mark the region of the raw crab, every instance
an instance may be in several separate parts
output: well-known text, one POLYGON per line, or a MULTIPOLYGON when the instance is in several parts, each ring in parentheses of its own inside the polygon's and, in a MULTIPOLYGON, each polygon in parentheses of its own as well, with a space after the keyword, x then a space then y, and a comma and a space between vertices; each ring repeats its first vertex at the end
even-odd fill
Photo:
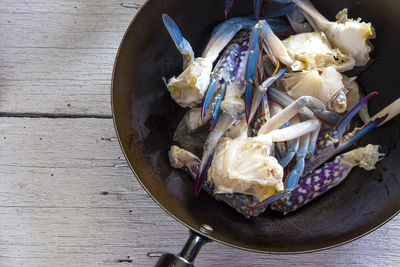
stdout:
MULTIPOLYGON (((348 77, 340 72, 365 64, 371 48, 368 42, 374 35, 372 25, 348 19, 346 10, 339 12, 336 22, 328 22, 307 0, 269 0, 264 15, 269 16, 258 20, 263 1, 254 1, 256 19, 249 17, 239 17, 226 20, 215 28, 201 57, 195 58, 193 50, 176 25, 167 15, 163 15, 164 23, 173 41, 183 57, 184 71, 176 78, 171 78, 167 85, 173 99, 183 107, 191 107, 177 128, 173 139, 183 147, 172 146, 169 154, 171 165, 177 168, 185 168, 195 179, 195 195, 202 189, 228 204, 247 217, 259 215, 271 203, 273 209, 286 213, 292 211, 341 182, 355 165, 366 167, 365 160, 370 159, 370 166, 374 165, 380 155, 376 146, 367 146, 339 156, 332 162, 320 167, 328 159, 344 150, 373 129, 400 113, 400 99, 396 101, 371 118, 365 104, 375 93, 370 94, 360 100, 360 93, 354 77, 348 77), (363 127, 348 131, 350 121, 358 112, 366 122, 363 127), (298 33, 283 40, 279 38, 288 33, 298 33), (345 38, 349 38, 351 45, 343 44, 345 38), (363 38, 359 38, 363 31, 367 31, 363 38), (348 111, 344 116, 337 114, 348 111), (209 128, 203 127, 209 121, 209 128), (280 89, 273 87, 274 82, 280 89)), ((227 0, 226 5, 226 16, 233 1, 227 0)))

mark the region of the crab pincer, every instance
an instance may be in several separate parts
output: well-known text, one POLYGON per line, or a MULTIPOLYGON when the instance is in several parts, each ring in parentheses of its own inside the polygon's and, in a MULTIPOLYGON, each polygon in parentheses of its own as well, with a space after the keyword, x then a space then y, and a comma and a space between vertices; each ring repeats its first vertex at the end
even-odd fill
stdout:
POLYGON ((192 48, 190 44, 182 35, 178 27, 174 21, 166 14, 163 14, 162 17, 163 22, 165 26, 175 45, 183 57, 183 69, 186 69, 190 63, 191 64, 194 60, 194 53, 192 48))

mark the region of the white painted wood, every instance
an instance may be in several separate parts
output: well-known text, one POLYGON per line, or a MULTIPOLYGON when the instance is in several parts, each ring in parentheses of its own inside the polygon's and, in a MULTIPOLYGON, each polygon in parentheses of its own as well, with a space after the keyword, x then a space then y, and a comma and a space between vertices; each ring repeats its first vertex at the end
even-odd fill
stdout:
MULTIPOLYGON (((0 117, 0 266, 152 266, 158 259, 146 256, 148 252, 170 251, 179 252, 187 236, 187 229, 175 221, 153 202, 136 180, 126 163, 116 139, 111 119, 59 119, 0 117)), ((112 66, 119 43, 126 28, 144 0, 117 1, 113 0, 84 0, 78 1, 28 0, 24 1, 0 0, 0 112, 9 114, 20 113, 81 114, 110 115, 109 92, 112 66)), ((206 245, 199 254, 196 266, 400 266, 400 216, 373 233, 347 245, 316 253, 286 256, 257 254, 231 248, 214 242, 206 245)))
POLYGON ((110 83, 114 59, 120 42, 127 27, 144 0, 124 1, 54 1, 50 0, 42 1, 24 1, 2 0, 0 6, 0 112, 22 112, 98 114, 111 114, 110 105, 110 83))
MULTIPOLYGON (((119 260, 127 260, 128 255, 133 263, 118 263, 122 266, 152 266, 158 259, 149 257, 146 253, 163 251, 178 252, 188 236, 185 227, 176 222, 152 201, 136 180, 124 160, 110 119, 88 119, 0 118, 0 176, 2 180, 0 187, 0 266, 52 266, 57 265, 72 266, 116 266, 119 260)), ((335 266, 352 264, 358 266, 400 266, 400 217, 396 217, 393 221, 368 236, 344 246, 316 253, 285 256, 260 254, 237 250, 214 242, 206 245, 200 253, 196 262, 197 266, 238 266, 289 265, 310 266, 314 265, 335 266)))

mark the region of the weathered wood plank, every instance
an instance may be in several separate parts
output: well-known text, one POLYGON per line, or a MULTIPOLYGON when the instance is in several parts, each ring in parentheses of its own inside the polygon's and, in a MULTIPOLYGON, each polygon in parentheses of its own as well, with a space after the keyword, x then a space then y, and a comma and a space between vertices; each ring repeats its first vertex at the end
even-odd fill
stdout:
POLYGON ((0 112, 26 112, 88 114, 111 114, 110 105, 110 91, 111 75, 116 52, 123 35, 127 27, 144 0, 138 0, 126 2, 116 1, 3 1, 0 10, 0 112))
MULTIPOLYGON (((175 221, 153 202, 136 180, 124 160, 110 119, 66 119, 0 118, 0 176, 2 180, 0 190, 0 266, 117 266, 152 266, 158 259, 146 256, 148 252, 170 251, 178 253, 187 236, 187 229, 175 221), (128 260, 133 262, 119 262, 119 260, 128 260)), ((317 253, 285 256, 260 254, 237 250, 214 242, 206 245, 198 256, 196 266, 261 266, 265 265, 314 266, 398 266, 400 262, 400 216, 396 218, 375 232, 347 245, 317 253)))

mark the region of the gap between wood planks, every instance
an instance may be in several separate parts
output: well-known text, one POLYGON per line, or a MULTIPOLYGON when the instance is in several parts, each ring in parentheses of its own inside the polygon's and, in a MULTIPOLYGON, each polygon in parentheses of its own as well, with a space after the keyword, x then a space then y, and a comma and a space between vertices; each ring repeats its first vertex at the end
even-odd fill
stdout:
POLYGON ((111 119, 113 115, 109 114, 77 114, 57 113, 45 113, 17 112, 0 112, 0 117, 7 117, 28 118, 78 118, 90 118, 107 119, 111 119))

